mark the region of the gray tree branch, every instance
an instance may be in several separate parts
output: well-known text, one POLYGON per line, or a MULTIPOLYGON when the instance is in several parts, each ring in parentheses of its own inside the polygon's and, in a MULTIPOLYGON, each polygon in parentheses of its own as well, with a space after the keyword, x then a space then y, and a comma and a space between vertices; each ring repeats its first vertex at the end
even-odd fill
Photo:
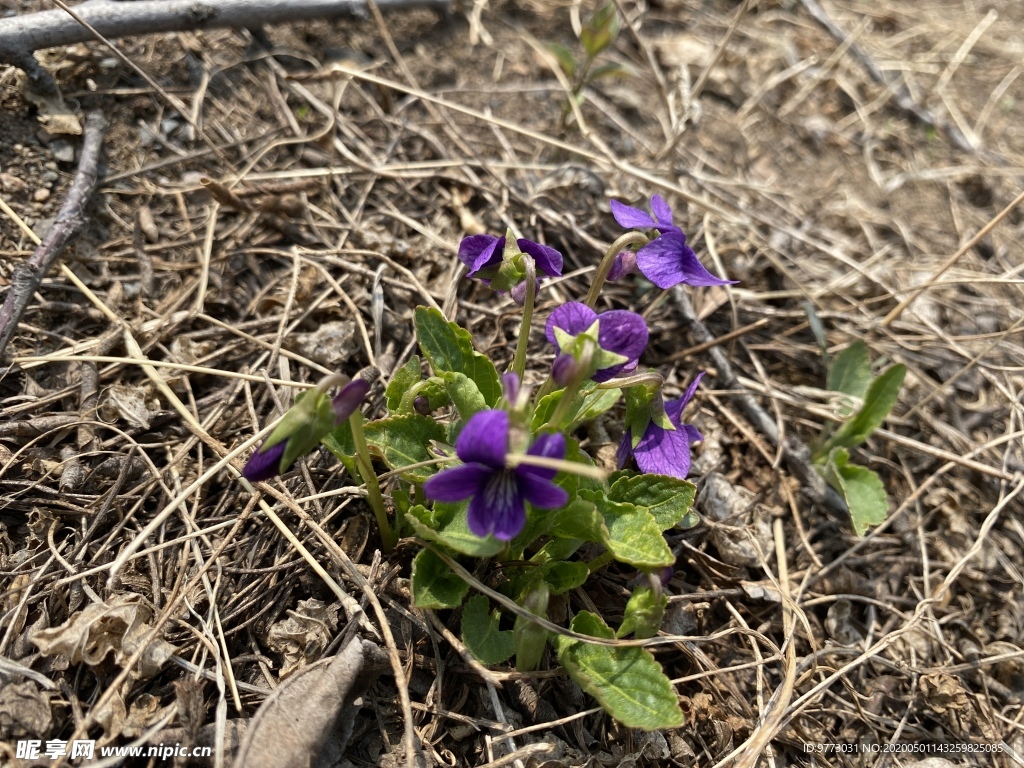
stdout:
POLYGON ((29 259, 15 267, 11 283, 0 311, 0 360, 22 316, 43 279, 67 244, 77 237, 85 223, 84 208, 96 185, 100 153, 107 122, 101 111, 91 111, 86 118, 80 162, 66 198, 53 224, 29 259))
MULTIPOLYGON (((359 15, 366 10, 366 0, 137 0, 133 2, 119 2, 112 0, 88 0, 72 8, 80 18, 107 39, 167 32, 230 27, 251 28, 263 25, 312 19, 359 15)), ((52 93, 55 87, 49 75, 36 61, 32 53, 37 50, 74 44, 94 39, 92 34, 66 12, 58 9, 0 19, 0 62, 17 66, 26 72, 34 89, 43 93, 52 93)), ((383 10, 419 7, 447 8, 450 0, 377 0, 377 5, 383 10)))

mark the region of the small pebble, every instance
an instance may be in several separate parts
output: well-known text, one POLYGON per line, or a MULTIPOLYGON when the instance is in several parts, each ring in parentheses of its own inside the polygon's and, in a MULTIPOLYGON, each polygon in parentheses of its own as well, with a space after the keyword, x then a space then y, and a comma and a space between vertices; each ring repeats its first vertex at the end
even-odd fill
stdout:
POLYGON ((44 183, 51 184, 59 179, 59 174, 55 170, 51 170, 43 173, 41 177, 44 183))
POLYGON ((33 197, 34 201, 41 203, 49 199, 51 193, 49 189, 43 188, 39 188, 33 193, 33 197))

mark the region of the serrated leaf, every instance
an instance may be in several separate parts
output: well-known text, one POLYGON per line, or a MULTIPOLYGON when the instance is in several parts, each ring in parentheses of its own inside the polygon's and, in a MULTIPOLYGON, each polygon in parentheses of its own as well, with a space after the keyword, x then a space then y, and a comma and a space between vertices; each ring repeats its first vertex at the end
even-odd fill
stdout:
POLYGON ((606 545, 616 560, 632 565, 643 570, 653 570, 674 564, 675 558, 662 535, 662 531, 652 514, 645 509, 626 503, 610 501, 603 493, 582 489, 579 494, 583 499, 594 502, 608 529, 608 538, 606 545))
POLYGON ((414 606, 418 608, 444 609, 458 607, 469 590, 469 585, 453 572, 438 556, 428 549, 422 549, 413 560, 411 581, 414 606))
POLYGON ((666 530, 686 519, 692 507, 696 491, 695 485, 688 481, 669 476, 654 474, 639 474, 625 477, 620 477, 613 483, 608 492, 608 497, 611 501, 628 503, 646 510, 652 514, 661 530, 666 530))
POLYGON ((834 436, 828 440, 827 451, 839 447, 850 448, 863 442, 883 423, 897 400, 906 372, 906 367, 901 364, 892 366, 872 382, 864 396, 864 403, 861 409, 849 420, 845 422, 834 436))
POLYGON ((445 372, 442 377, 446 384, 446 389, 462 420, 467 420, 474 414, 487 408, 487 404, 476 383, 465 374, 453 372, 445 372))
POLYGON ((378 420, 367 424, 364 430, 367 443, 371 451, 380 456, 392 470, 401 470, 403 475, 409 479, 422 482, 437 472, 436 466, 422 466, 407 470, 403 468, 437 458, 428 450, 431 440, 442 441, 446 437, 443 427, 431 418, 415 414, 407 414, 378 420))
POLYGON ((505 543, 491 536, 484 538, 478 537, 469 530, 467 518, 468 501, 453 503, 435 502, 433 512, 428 512, 420 505, 414 506, 406 516, 417 535, 426 540, 442 544, 457 552, 475 557, 489 557, 495 555, 505 547, 505 543))
POLYGON ((405 365, 394 372, 385 392, 387 406, 390 413, 397 413, 402 403, 403 396, 407 391, 421 380, 421 365, 419 356, 413 355, 405 365))
POLYGON ((579 499, 552 513, 555 517, 554 522, 549 532, 552 537, 571 539, 578 539, 591 542, 604 543, 608 540, 609 533, 603 517, 598 511, 594 503, 586 500, 579 499))
POLYGON ((650 587, 642 586, 635 589, 626 606, 622 623, 615 636, 619 638, 632 634, 638 639, 646 639, 656 635, 661 626, 667 605, 667 597, 662 591, 656 595, 650 587))
POLYGON ((585 563, 560 561, 546 564, 543 568, 543 577, 549 586, 551 594, 556 595, 562 594, 583 584, 589 576, 589 569, 585 563))
POLYGON ((870 358, 868 349, 864 341, 857 341, 835 356, 828 373, 826 386, 829 391, 840 392, 863 400, 872 379, 870 358))
POLYGON ((885 521, 888 514, 888 503, 883 483, 875 472, 865 467, 848 462, 848 452, 841 448, 836 448, 830 453, 824 474, 829 483, 843 496, 850 511, 854 529, 858 536, 863 536, 869 528, 885 521))
MULTIPOLYGON (((648 731, 680 727, 683 723, 683 714, 671 682, 651 653, 642 648, 601 646, 557 635, 555 645, 559 661, 576 683, 584 690, 594 696, 611 715, 623 725, 648 731)), ((596 615, 582 610, 572 621, 571 628, 576 632, 609 639, 613 636, 611 629, 596 615)))
POLYGON ((422 396, 427 398, 431 412, 449 404, 450 400, 444 380, 432 375, 430 378, 417 382, 403 394, 398 410, 398 414, 408 414, 415 413, 415 399, 422 396))
POLYGON ((421 350, 428 360, 435 374, 440 375, 445 372, 462 373, 474 381, 488 406, 494 406, 501 397, 502 391, 496 368, 487 357, 475 351, 469 332, 454 323, 448 322, 438 310, 421 306, 416 309, 415 318, 417 339, 421 350))
MULTIPOLYGON (((621 389, 597 389, 593 381, 582 384, 566 414, 566 427, 563 431, 571 433, 580 425, 601 415, 614 406, 621 395, 621 389)), ((538 403, 531 420, 531 430, 536 431, 549 422, 565 390, 557 390, 543 397, 538 403)))
POLYGON ((483 595, 475 595, 466 602, 462 616, 462 637, 465 644, 472 654, 482 663, 490 665, 499 664, 510 658, 515 652, 515 643, 512 631, 503 631, 499 629, 500 611, 489 612, 490 601, 483 595))

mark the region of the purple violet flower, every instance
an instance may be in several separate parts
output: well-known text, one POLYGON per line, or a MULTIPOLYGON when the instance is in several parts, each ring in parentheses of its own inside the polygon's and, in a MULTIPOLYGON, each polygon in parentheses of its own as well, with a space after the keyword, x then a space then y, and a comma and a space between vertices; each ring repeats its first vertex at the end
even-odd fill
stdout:
MULTIPOLYGON (((482 537, 492 534, 499 540, 508 541, 520 533, 526 523, 525 501, 540 509, 556 509, 568 503, 568 492, 551 482, 557 471, 553 469, 522 464, 512 469, 506 467, 509 432, 509 414, 502 410, 486 410, 473 415, 465 425, 456 442, 455 450, 463 465, 443 470, 424 483, 424 491, 427 497, 440 502, 455 502, 470 498, 468 509, 468 525, 473 534, 482 537)), ((560 433, 539 435, 527 452, 529 455, 560 459, 564 458, 566 449, 565 439, 560 433)))
POLYGON ((569 302, 558 307, 550 314, 546 326, 546 337, 556 348, 559 353, 566 352, 579 359, 577 346, 579 337, 585 336, 596 342, 594 361, 598 370, 592 377, 594 381, 602 382, 634 370, 647 344, 649 333, 645 321, 639 314, 625 310, 611 310, 599 314, 594 310, 579 302, 569 302))
MULTIPOLYGON (((651 199, 651 208, 654 216, 614 200, 610 201, 611 210, 617 222, 626 229, 655 229, 661 234, 635 253, 635 265, 643 275, 661 289, 666 289, 682 283, 695 286, 712 286, 730 284, 738 281, 723 280, 710 273, 699 261, 695 253, 686 243, 686 237, 678 226, 673 225, 673 212, 663 198, 655 194, 651 199)), ((612 269, 618 278, 628 273, 628 264, 617 264, 620 270, 612 269)))
POLYGON ((689 386, 681 398, 665 403, 665 413, 676 430, 667 430, 651 419, 635 448, 633 448, 631 430, 626 430, 620 443, 617 454, 619 468, 623 467, 631 454, 642 472, 686 479, 691 465, 691 444, 704 440, 701 434, 693 425, 680 423, 682 411, 692 398, 705 372, 701 372, 689 386))
MULTIPOLYGON (((482 271, 499 265, 502 261, 506 240, 505 236, 498 237, 485 234, 466 236, 460 243, 458 255, 460 259, 468 268, 468 276, 473 277, 482 271)), ((516 242, 521 252, 531 255, 535 261, 538 273, 548 276, 562 276, 563 256, 555 249, 520 237, 516 242)))
POLYGON ((347 420, 357 409, 369 390, 370 384, 361 378, 355 378, 344 385, 339 393, 332 399, 318 388, 309 392, 288 411, 268 438, 250 458, 241 475, 251 482, 264 481, 286 472, 297 458, 312 451, 324 436, 347 420))

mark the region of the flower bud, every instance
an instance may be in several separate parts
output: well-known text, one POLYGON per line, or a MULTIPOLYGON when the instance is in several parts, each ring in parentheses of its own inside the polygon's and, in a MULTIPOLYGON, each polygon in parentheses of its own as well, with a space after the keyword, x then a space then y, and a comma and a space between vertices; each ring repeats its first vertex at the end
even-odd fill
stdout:
POLYGON ((332 400, 325 391, 336 381, 338 377, 328 377, 315 388, 304 395, 286 413, 262 446, 251 456, 242 473, 245 478, 251 482, 265 481, 288 470, 296 459, 314 450, 322 438, 345 421, 356 411, 369 390, 370 384, 362 378, 350 380, 332 400))
POLYGON ((553 362, 551 374, 553 380, 561 387, 568 387, 577 374, 578 370, 578 363, 571 354, 563 353, 557 356, 553 362))
POLYGON ((432 411, 431 410, 428 397, 423 395, 418 395, 413 400, 413 407, 416 413, 426 416, 430 415, 432 411))
POLYGON ((636 262, 636 253, 631 251, 624 251, 617 254, 614 259, 606 279, 611 283, 631 274, 640 272, 636 262))

